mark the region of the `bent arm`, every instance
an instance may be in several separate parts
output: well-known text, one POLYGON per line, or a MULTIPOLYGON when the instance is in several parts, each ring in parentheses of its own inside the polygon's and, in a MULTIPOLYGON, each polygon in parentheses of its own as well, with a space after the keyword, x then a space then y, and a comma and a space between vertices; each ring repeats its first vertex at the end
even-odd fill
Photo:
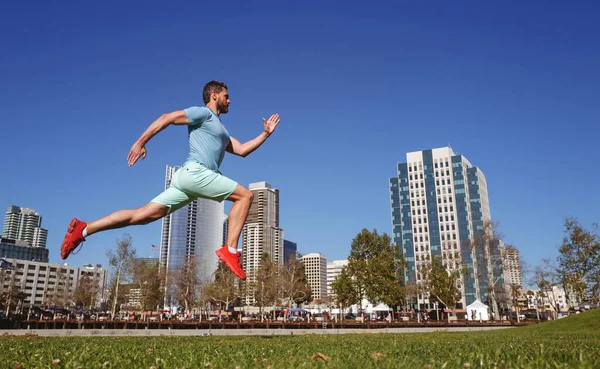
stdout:
POLYGON ((138 140, 138 142, 141 146, 145 146, 148 141, 158 133, 164 129, 171 124, 182 125, 188 124, 190 123, 183 109, 166 114, 162 115, 151 124, 141 136, 138 140))
POLYGON ((243 144, 242 144, 231 136, 227 149, 228 152, 244 157, 248 155, 258 148, 273 132, 280 121, 279 114, 277 113, 271 116, 268 121, 263 118, 263 122, 264 128, 262 132, 255 138, 243 144))
POLYGON ((269 137, 269 133, 263 132, 252 140, 246 142, 242 144, 236 139, 230 136, 230 142, 227 148, 227 152, 243 157, 245 157, 251 153, 259 147, 269 137))

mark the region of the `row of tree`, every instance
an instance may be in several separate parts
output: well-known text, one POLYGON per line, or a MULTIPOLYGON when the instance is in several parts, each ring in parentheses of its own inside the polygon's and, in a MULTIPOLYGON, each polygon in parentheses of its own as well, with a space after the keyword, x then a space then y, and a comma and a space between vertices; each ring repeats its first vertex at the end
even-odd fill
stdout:
POLYGON ((208 281, 200 281, 197 256, 191 255, 184 258, 184 262, 177 269, 167 272, 156 263, 148 263, 146 259, 138 259, 136 250, 129 235, 125 234, 122 239, 117 240, 116 249, 107 252, 111 269, 109 304, 114 315, 128 301, 132 287, 139 291, 139 306, 131 307, 145 311, 153 311, 162 305, 178 304, 186 312, 216 308, 226 310, 234 306, 239 306, 247 302, 259 307, 270 306, 292 307, 292 305, 310 301, 312 297, 311 290, 306 277, 304 266, 301 261, 291 257, 283 266, 273 262, 268 254, 263 254, 259 270, 248 271, 249 279, 243 283, 220 261, 212 279, 208 281))
POLYGON ((542 258, 538 266, 530 267, 526 266, 524 272, 527 276, 528 284, 535 286, 539 289, 537 293, 527 289, 526 295, 533 297, 536 304, 550 305, 555 315, 567 305, 573 305, 586 301, 592 304, 600 304, 600 236, 598 232, 598 224, 593 224, 589 230, 585 227, 575 218, 566 218, 564 222, 564 233, 562 242, 558 247, 558 256, 554 258, 542 258), (566 300, 561 307, 555 286, 564 288, 566 300))
MULTIPOLYGON (((477 280, 494 314, 499 317, 499 304, 505 308, 517 306, 517 300, 523 296, 522 285, 506 283, 504 271, 507 258, 514 257, 516 249, 513 245, 503 245, 497 224, 487 221, 478 226, 476 234, 460 247, 452 241, 443 242, 439 256, 415 257, 414 270, 409 273, 407 261, 398 246, 393 243, 388 235, 364 229, 353 239, 347 265, 332 285, 336 304, 344 306, 359 304, 364 298, 373 303, 384 303, 391 307, 405 306, 418 301, 418 296, 427 297, 430 303, 438 303, 455 311, 462 298, 462 287, 466 279, 477 280), (465 260, 464 250, 468 253, 471 260, 465 260)), ((564 237, 559 248, 556 261, 545 257, 536 268, 530 268, 521 260, 522 272, 527 282, 539 288, 538 298, 549 302, 557 313, 561 306, 557 305, 554 286, 561 286, 573 300, 569 303, 586 300, 597 304, 600 299, 600 240, 597 223, 589 231, 573 218, 567 218, 564 223, 564 237)))
POLYGON ((469 245, 485 267, 479 270, 471 264, 462 263, 458 251, 451 242, 445 243, 440 255, 432 257, 427 256, 421 259, 415 258, 414 271, 408 271, 409 265, 399 246, 394 244, 386 233, 380 234, 375 230, 371 231, 364 229, 353 239, 347 265, 333 283, 332 288, 335 295, 335 303, 344 306, 359 304, 364 299, 376 304, 383 303, 391 307, 407 306, 418 302, 420 296, 426 296, 431 303, 439 303, 454 310, 462 297, 461 288, 462 279, 477 273, 487 273, 489 286, 497 289, 499 278, 495 278, 494 268, 497 240, 492 239, 497 235, 491 233, 469 241, 469 245))
MULTIPOLYGON (((497 225, 483 221, 476 235, 459 248, 456 243, 449 241, 443 243, 439 255, 415 260, 415 271, 408 271, 408 264, 398 245, 394 244, 388 235, 364 229, 353 239, 347 265, 331 286, 336 298, 332 301, 325 297, 315 303, 332 303, 344 307, 360 303, 363 299, 395 307, 415 304, 420 296, 426 296, 432 302, 454 309, 462 297, 461 289, 466 278, 484 280, 489 303, 494 313, 498 315, 498 305, 515 305, 523 286, 511 285, 505 291, 502 269, 513 246, 500 247, 501 236, 497 231, 497 225), (475 262, 468 263, 463 260, 463 246, 467 248, 475 262), (418 280, 412 277, 418 273, 418 280)), ((138 259, 131 237, 126 234, 116 242, 116 248, 107 252, 111 269, 109 287, 109 306, 114 315, 126 301, 132 288, 139 289, 139 305, 134 308, 152 312, 167 302, 179 302, 186 312, 196 308, 218 308, 225 309, 244 304, 287 307, 312 301, 312 293, 301 261, 294 258, 281 265, 274 264, 267 254, 263 255, 259 270, 247 271, 249 279, 243 284, 220 262, 212 281, 201 283, 197 271, 197 260, 193 256, 185 259, 184 265, 168 274, 156 263, 148 263, 146 259, 138 259)), ((597 224, 588 230, 573 218, 566 218, 564 225, 564 235, 556 260, 545 258, 534 268, 528 268, 522 261, 522 271, 529 283, 538 287, 542 298, 554 293, 552 286, 559 285, 579 301, 587 299, 596 304, 600 298, 600 238, 597 224)), ((58 269, 55 284, 46 290, 46 305, 65 307, 92 308, 97 304, 98 281, 85 273, 81 276, 76 290, 72 290, 65 271, 58 269)), ((0 292, 0 308, 5 311, 16 310, 25 297, 14 271, 2 269, 0 273, 1 287, 8 278, 12 282, 0 292)), ((557 312, 561 306, 553 306, 557 312)))

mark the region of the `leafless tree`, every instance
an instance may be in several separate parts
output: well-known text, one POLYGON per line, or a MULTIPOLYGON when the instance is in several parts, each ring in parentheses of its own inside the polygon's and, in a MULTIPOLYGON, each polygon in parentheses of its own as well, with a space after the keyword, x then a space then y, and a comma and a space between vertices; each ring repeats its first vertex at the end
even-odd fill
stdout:
MULTIPOLYGON (((239 280, 227 266, 222 262, 220 260, 214 275, 214 281, 204 286, 202 290, 202 294, 211 301, 216 303, 224 310, 228 310, 241 296, 241 290, 239 280)), ((221 320, 221 314, 219 314, 219 320, 221 320)))
POLYGON ((557 302, 557 297, 555 293, 555 290, 559 283, 559 275, 557 272, 557 267, 553 260, 544 257, 541 264, 535 268, 534 276, 536 284, 540 290, 540 296, 544 302, 549 304, 553 311, 553 317, 556 319, 560 307, 557 302))
POLYGON ((279 278, 279 288, 281 293, 282 303, 291 309, 293 304, 298 304, 308 302, 312 299, 312 292, 305 273, 304 263, 292 257, 287 263, 280 267, 279 278))
POLYGON ((200 286, 200 281, 197 269, 197 257, 196 255, 185 257, 183 265, 171 272, 170 278, 173 291, 173 296, 183 307, 186 312, 189 312, 196 304, 200 286))
MULTIPOLYGON (((485 289, 488 294, 488 298, 495 316, 498 316, 498 308, 497 295, 507 293, 504 289, 504 267, 507 256, 506 250, 502 242, 502 235, 498 232, 499 224, 491 221, 484 221, 482 227, 476 231, 474 236, 469 241, 469 246, 476 262, 474 262, 474 275, 479 279, 484 279, 487 285, 485 289)), ((508 250, 515 247, 509 245, 508 250)))
POLYGON ((132 268, 136 255, 136 251, 132 243, 132 237, 128 234, 124 234, 122 238, 117 240, 116 251, 109 249, 106 254, 109 259, 109 264, 112 269, 112 273, 111 284, 113 288, 112 299, 112 318, 114 319, 117 309, 120 294, 119 293, 119 287, 121 283, 128 280, 132 272, 132 268))

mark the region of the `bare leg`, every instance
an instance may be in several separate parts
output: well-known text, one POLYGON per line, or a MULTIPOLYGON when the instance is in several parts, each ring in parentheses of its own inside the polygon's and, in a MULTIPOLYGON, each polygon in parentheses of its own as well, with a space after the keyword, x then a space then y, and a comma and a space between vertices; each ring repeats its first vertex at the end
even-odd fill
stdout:
POLYGON ((147 224, 159 219, 167 215, 169 208, 166 206, 151 202, 140 208, 136 209, 119 210, 100 219, 88 223, 86 233, 88 235, 107 230, 121 228, 133 225, 138 225, 147 224))
POLYGON ((230 247, 237 248, 240 234, 247 217, 250 206, 253 200, 253 193, 249 190, 238 184, 234 192, 226 199, 234 202, 229 214, 228 221, 229 222, 227 244, 230 247))

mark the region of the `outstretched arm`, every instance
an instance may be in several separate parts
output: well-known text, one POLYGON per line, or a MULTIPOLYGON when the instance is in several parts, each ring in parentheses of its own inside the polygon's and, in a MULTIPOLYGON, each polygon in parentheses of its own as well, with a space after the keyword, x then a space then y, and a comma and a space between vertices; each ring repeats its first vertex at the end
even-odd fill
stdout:
POLYGON ((227 148, 227 152, 240 156, 245 157, 251 153, 259 147, 273 132, 280 121, 279 114, 276 113, 271 116, 268 121, 263 118, 263 123, 264 127, 263 132, 253 139, 242 144, 239 141, 232 137, 230 138, 230 142, 227 148))
POLYGON ((146 155, 146 150, 145 145, 151 138, 171 124, 188 124, 190 123, 186 115, 182 109, 171 113, 165 114, 162 115, 151 124, 136 142, 132 146, 127 158, 129 167, 135 164, 139 158, 145 159, 146 155))

